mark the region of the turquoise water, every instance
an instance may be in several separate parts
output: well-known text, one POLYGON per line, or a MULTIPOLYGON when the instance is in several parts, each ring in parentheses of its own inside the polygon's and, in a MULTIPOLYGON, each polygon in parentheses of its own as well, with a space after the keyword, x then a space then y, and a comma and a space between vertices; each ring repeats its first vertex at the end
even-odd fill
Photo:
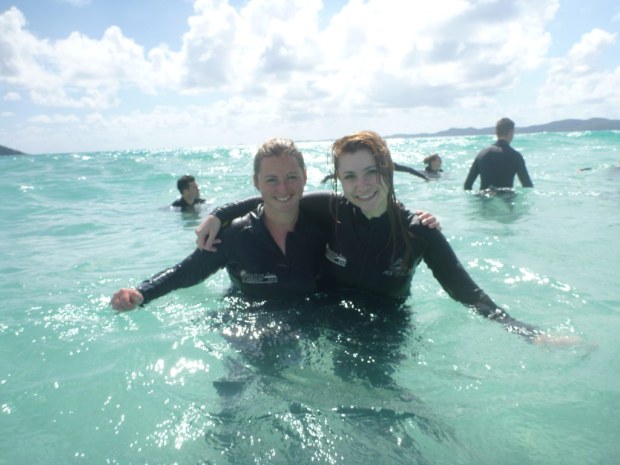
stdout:
MULTIPOLYGON (((584 343, 573 347, 552 348, 531 345, 474 314, 445 295, 423 264, 416 273, 407 307, 384 318, 380 309, 351 300, 340 303, 311 299, 282 306, 254 303, 223 297, 229 281, 224 271, 195 287, 170 294, 135 312, 117 314, 107 305, 111 294, 120 287, 132 285, 186 256, 194 247, 194 229, 211 206, 254 194, 249 173, 254 147, 224 147, 183 150, 111 152, 0 157, 0 296, 0 463, 221 464, 611 464, 619 458, 620 361, 617 334, 620 323, 620 296, 617 276, 620 259, 620 132, 517 135, 513 145, 524 153, 536 189, 518 191, 514 199, 484 198, 462 192, 462 183, 474 155, 491 141, 488 137, 390 139, 394 160, 420 167, 423 156, 438 151, 444 159, 444 178, 429 184, 404 173, 396 176, 398 198, 411 209, 425 209, 437 215, 456 252, 476 281, 515 317, 558 335, 579 335, 584 343), (180 214, 165 207, 176 197, 175 178, 189 172, 196 176, 208 206, 196 214, 180 214), (360 306, 380 316, 340 319, 360 306), (212 382, 230 380, 224 393, 212 382)), ((308 191, 321 189, 319 182, 327 168, 327 142, 301 143, 309 169, 308 191)))

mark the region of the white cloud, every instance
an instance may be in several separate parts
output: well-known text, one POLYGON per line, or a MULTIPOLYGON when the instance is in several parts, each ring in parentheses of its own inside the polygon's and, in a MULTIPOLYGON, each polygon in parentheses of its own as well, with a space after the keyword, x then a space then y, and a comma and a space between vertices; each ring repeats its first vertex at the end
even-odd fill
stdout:
POLYGON ((26 89, 35 103, 46 106, 105 109, 118 104, 118 90, 123 87, 134 87, 146 94, 154 94, 158 86, 168 86, 169 69, 163 61, 173 62, 166 48, 152 51, 149 61, 144 55, 143 48, 123 35, 122 31, 116 26, 109 27, 100 40, 92 39, 78 32, 71 33, 66 39, 53 42, 38 39, 25 28, 26 22, 22 13, 17 8, 13 7, 0 15, 0 54, 4 57, 0 62, 0 81, 12 86, 26 89))
POLYGON ((573 46, 565 57, 557 58, 551 60, 547 78, 539 93, 539 104, 549 107, 558 106, 598 104, 603 108, 617 107, 620 102, 620 97, 617 90, 620 86, 620 66, 613 69, 604 69, 597 59, 606 49, 616 43, 616 35, 597 28, 583 35, 580 41, 573 46))
POLYGON ((21 100, 21 96, 19 93, 15 92, 9 92, 4 95, 3 100, 10 102, 14 102, 19 101, 21 100))
POLYGON ((0 115, 2 117, 10 117, 14 115, 14 113, 10 112, 2 112, 0 115))
POLYGON ((74 115, 67 115, 57 114, 51 115, 44 114, 35 116, 28 119, 28 121, 32 123, 53 124, 59 124, 76 123, 80 121, 78 117, 74 115))
POLYGON ((197 0, 194 5, 195 15, 189 18, 190 30, 183 36, 183 45, 180 53, 183 69, 182 83, 185 91, 227 90, 232 92, 265 95, 272 86, 290 82, 290 76, 296 72, 312 73, 322 57, 317 42, 319 32, 316 25, 321 7, 320 0, 280 0, 274 1, 254 0, 238 10, 225 1, 211 0, 197 0))
POLYGON ((352 0, 322 29, 318 28, 321 0, 253 0, 237 9, 225 0, 196 0, 180 50, 172 51, 165 44, 147 52, 115 26, 110 26, 99 40, 75 32, 65 39, 53 42, 38 39, 27 30, 24 16, 14 7, 0 16, 0 48, 9 59, 0 71, 0 79, 9 84, 27 89, 35 102, 42 105, 76 108, 104 109, 121 104, 118 98, 120 88, 134 88, 149 96, 163 89, 188 93, 225 92, 250 98, 269 97, 278 101, 291 98, 330 108, 336 105, 360 108, 368 105, 382 107, 448 106, 457 104, 462 99, 483 99, 513 85, 523 70, 536 68, 543 60, 551 40, 543 28, 558 8, 558 0, 471 3, 464 0, 436 0, 432 3, 401 0, 352 0))
POLYGON ((24 15, 14 7, 0 14, 0 83, 22 90, 37 105, 90 113, 84 117, 66 117, 67 133, 58 130, 64 118, 59 115, 30 119, 30 125, 40 124, 55 141, 68 136, 76 143, 76 127, 90 136, 83 141, 91 148, 123 140, 134 146, 203 144, 211 139, 219 143, 262 140, 266 137, 285 134, 295 138, 308 138, 310 133, 331 136, 366 126, 385 131, 423 109, 425 115, 445 113, 445 108, 484 108, 500 93, 515 86, 523 72, 543 66, 551 40, 544 28, 558 10, 558 0, 489 1, 447 0, 416 2, 408 0, 350 0, 330 19, 321 18, 322 0, 251 0, 235 7, 226 0, 197 0, 179 49, 164 44, 147 50, 112 23, 99 39, 77 31, 62 40, 42 40, 29 31, 24 15), (159 93, 169 96, 191 94, 205 96, 210 106, 157 106, 159 93), (150 97, 151 107, 134 113, 124 109, 122 97, 129 91, 150 97), (112 107, 123 116, 112 116, 106 111, 112 107))

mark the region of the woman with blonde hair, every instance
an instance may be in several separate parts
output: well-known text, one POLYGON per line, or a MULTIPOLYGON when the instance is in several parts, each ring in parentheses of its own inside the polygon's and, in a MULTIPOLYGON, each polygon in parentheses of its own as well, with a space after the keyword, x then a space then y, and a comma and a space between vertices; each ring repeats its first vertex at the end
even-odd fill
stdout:
POLYGON ((254 185, 261 194, 261 204, 234 222, 221 233, 222 243, 215 254, 197 249, 180 263, 155 275, 135 288, 123 288, 116 292, 110 301, 114 309, 121 310, 130 310, 177 289, 196 285, 223 268, 227 269, 233 288, 245 295, 263 299, 283 298, 315 293, 320 266, 320 255, 324 247, 323 233, 308 216, 300 213, 299 204, 307 179, 303 156, 291 139, 270 139, 260 146, 254 158, 254 185))

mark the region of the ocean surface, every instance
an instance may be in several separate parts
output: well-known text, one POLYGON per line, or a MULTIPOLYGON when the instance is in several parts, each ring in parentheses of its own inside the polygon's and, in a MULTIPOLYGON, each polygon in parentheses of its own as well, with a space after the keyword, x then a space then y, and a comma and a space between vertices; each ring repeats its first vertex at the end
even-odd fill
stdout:
MULTIPOLYGON (((390 311, 354 296, 316 297, 286 302, 252 302, 225 295, 230 283, 224 270, 196 287, 175 292, 132 312, 118 313, 109 308, 109 298, 118 288, 131 286, 186 257, 194 248, 194 229, 213 206, 255 194, 251 179, 253 146, 0 157, 0 464, 378 464, 579 465, 620 463, 620 283, 620 132, 517 134, 512 146, 524 154, 535 189, 517 188, 511 197, 485 197, 461 190, 474 154, 493 141, 490 137, 389 139, 394 160, 421 169, 424 156, 437 151, 444 159, 442 178, 428 183, 405 173, 396 173, 397 197, 409 208, 435 213, 461 261, 480 286, 516 319, 539 326, 551 334, 580 337, 582 343, 565 347, 534 346, 449 298, 423 263, 414 278, 411 296, 403 308, 390 311), (168 206, 177 196, 175 179, 186 172, 195 175, 207 204, 195 214, 172 211, 168 206)), ((319 180, 329 171, 328 142, 301 142, 308 166, 308 191, 324 189, 319 180)))

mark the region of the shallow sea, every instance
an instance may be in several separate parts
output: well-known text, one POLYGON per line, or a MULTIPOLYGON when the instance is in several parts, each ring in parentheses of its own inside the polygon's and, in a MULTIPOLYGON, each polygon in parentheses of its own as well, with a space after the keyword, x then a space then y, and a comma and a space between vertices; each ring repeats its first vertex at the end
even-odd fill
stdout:
MULTIPOLYGON (((449 299, 423 264, 419 267, 406 308, 389 312, 369 301, 311 298, 284 303, 256 303, 224 296, 229 282, 223 271, 198 286, 169 294, 134 312, 116 313, 107 304, 115 289, 133 285, 186 256, 194 247, 194 228, 213 206, 254 194, 250 174, 253 147, 211 147, 178 150, 51 154, 0 158, 0 410, 0 464, 409 464, 618 464, 620 423, 620 287, 617 280, 620 260, 620 132, 585 132, 517 135, 512 146, 524 153, 535 189, 516 188, 513 198, 487 198, 464 192, 461 187, 473 156, 493 140, 488 137, 390 139, 394 160, 420 168, 423 156, 438 151, 445 161, 442 179, 426 183, 407 174, 396 173, 397 196, 408 208, 432 211, 439 219, 457 255, 480 286, 515 317, 558 335, 579 336, 583 342, 569 347, 534 346, 449 299), (172 211, 167 207, 176 196, 175 179, 185 173, 195 174, 207 205, 194 215, 172 211)), ((323 189, 319 181, 328 169, 328 142, 301 142, 309 169, 308 191, 323 189)))

